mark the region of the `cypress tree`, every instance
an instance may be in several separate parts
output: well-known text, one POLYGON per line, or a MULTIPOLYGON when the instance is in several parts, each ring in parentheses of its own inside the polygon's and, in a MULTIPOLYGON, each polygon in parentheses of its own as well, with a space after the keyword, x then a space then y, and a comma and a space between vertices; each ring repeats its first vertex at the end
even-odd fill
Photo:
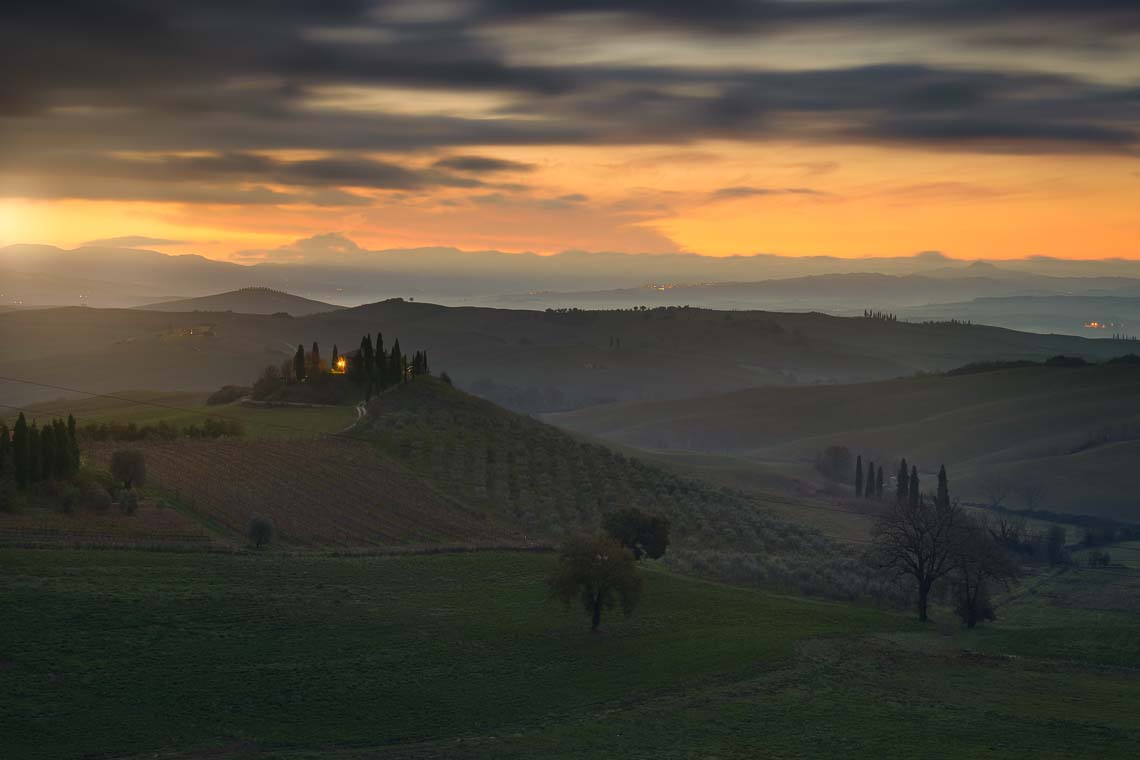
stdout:
POLYGON ((40 480, 49 480, 53 478, 55 471, 55 453, 54 448, 55 438, 53 429, 50 424, 45 424, 40 433, 40 469, 39 476, 40 480))
POLYGON ((865 498, 869 499, 873 497, 875 492, 875 468, 873 462, 869 462, 865 482, 865 489, 864 494, 865 498))
POLYGON ((937 497, 937 505, 941 507, 948 507, 950 504, 950 498, 948 488, 948 480, 945 466, 942 465, 938 474, 937 497))
POLYGON ((909 481, 909 501, 912 506, 918 506, 920 494, 920 482, 916 466, 912 465, 909 481))
POLYGON ((68 449, 71 455, 72 465, 72 472, 78 472, 80 465, 80 452, 77 437, 77 424, 75 416, 69 413, 67 425, 68 449))
POLYGON ((54 455, 53 465, 54 475, 57 479, 62 479, 74 472, 66 425, 62 419, 54 419, 52 423, 54 455))
POLYGON ((294 373, 297 383, 304 382, 306 376, 305 372, 306 364, 303 345, 299 344, 294 357, 294 373))
POLYGON ((389 359, 389 371, 393 384, 400 382, 403 376, 403 360, 398 337, 394 342, 389 359))
POLYGON ((374 357, 375 373, 381 387, 386 387, 390 384, 388 374, 388 357, 385 351, 382 333, 378 330, 376 339, 374 357))
POLYGON ((12 466, 10 462, 11 456, 11 447, 10 434, 6 424, 0 421, 0 483, 12 473, 12 466))
POLYGON ((876 483, 876 498, 881 501, 882 499, 884 484, 884 472, 882 466, 880 465, 877 470, 876 483))
POLYGON ((423 375, 431 375, 430 370, 428 362, 428 356, 426 350, 422 352, 422 359, 421 357, 422 367, 421 367, 423 375))
POLYGON ((33 483, 38 482, 41 478, 41 466, 40 461, 42 452, 38 427, 34 419, 32 424, 28 429, 28 441, 27 445, 28 457, 28 463, 27 467, 28 475, 28 482, 33 483))
POLYGON ((370 334, 366 334, 362 339, 361 344, 361 349, 363 361, 363 366, 366 372, 371 375, 375 359, 373 345, 370 334))
POLYGON ((897 480, 896 497, 899 504, 905 503, 909 497, 909 473, 906 460, 902 458, 897 475, 897 480))
POLYGON ((13 470, 18 488, 22 489, 26 488, 30 481, 29 442, 29 430, 24 413, 20 412, 13 430, 12 447, 13 470))
POLYGON ((863 495, 863 472, 861 455, 858 455, 855 467, 855 480, 854 484, 855 492, 855 496, 860 499, 863 495))
POLYGON ((312 374, 317 374, 320 370, 320 356, 318 343, 315 340, 312 345, 311 359, 312 367, 312 374))

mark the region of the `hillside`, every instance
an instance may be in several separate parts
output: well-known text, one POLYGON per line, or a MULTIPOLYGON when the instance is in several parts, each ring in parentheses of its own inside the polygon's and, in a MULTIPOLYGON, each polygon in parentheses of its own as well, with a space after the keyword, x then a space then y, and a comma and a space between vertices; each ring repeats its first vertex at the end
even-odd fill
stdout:
MULTIPOLYGON (((868 308, 924 315, 928 303, 933 313, 946 313, 946 318, 969 319, 969 312, 938 312, 939 306, 947 301, 960 302, 986 298, 1017 297, 1054 297, 1120 295, 1140 296, 1140 279, 1125 277, 1051 277, 1000 269, 994 266, 977 264, 967 267, 932 270, 918 274, 887 274, 868 271, 845 272, 747 282, 678 283, 659 280, 639 287, 597 291, 543 292, 498 296, 496 304, 519 308, 576 307, 597 308, 627 308, 639 306, 688 306, 713 309, 761 309, 773 311, 820 311, 841 315, 858 315, 868 308)), ((987 325, 1012 326, 1001 321, 987 321, 987 325)), ((1075 332, 1079 323, 1062 332, 1075 332)))
POLYGON ((1140 298, 1134 296, 1110 295, 1053 295, 1046 296, 986 297, 963 302, 939 303, 901 309, 899 314, 913 320, 971 320, 976 323, 1001 325, 1013 329, 1040 332, 1054 332, 1083 335, 1091 337, 1107 337, 1117 334, 1140 336, 1140 298))
POLYGON ((293 316, 303 316, 337 310, 341 307, 265 287, 248 287, 228 292, 195 298, 164 301, 135 307, 142 310, 165 312, 233 312, 245 314, 273 314, 284 313, 293 316))
POLYGON ((763 388, 692 400, 607 406, 550 416, 549 420, 563 427, 635 447, 726 454, 752 461, 808 466, 827 445, 843 445, 873 461, 896 463, 901 456, 918 465, 929 477, 944 462, 953 472, 957 494, 984 502, 988 483, 1005 481, 1009 506, 1026 506, 1013 489, 1017 484, 1038 483, 1047 488, 1041 508, 1140 519, 1140 509, 1130 494, 1128 461, 1140 441, 1140 366, 1124 365, 1079 368, 1033 367, 951 376, 933 376, 838 386, 763 388))
MULTIPOLYGON (((267 364, 280 364, 302 344, 318 341, 323 350, 355 348, 365 333, 399 336, 405 351, 427 350, 436 371, 447 370, 459 386, 517 411, 535 412, 569 410, 606 402, 679 399, 758 386, 868 381, 950 368, 976 360, 1039 359, 1062 353, 1097 359, 1129 352, 1135 343, 1025 333, 962 324, 911 324, 870 319, 769 312, 725 312, 678 308, 648 310, 543 312, 465 307, 453 308, 408 301, 394 300, 299 318, 224 312, 168 312, 70 307, 0 313, 0 376, 102 392, 126 388, 212 391, 224 384, 248 384, 267 364)), ((57 398, 60 391, 13 384, 5 388, 10 404, 57 398)))

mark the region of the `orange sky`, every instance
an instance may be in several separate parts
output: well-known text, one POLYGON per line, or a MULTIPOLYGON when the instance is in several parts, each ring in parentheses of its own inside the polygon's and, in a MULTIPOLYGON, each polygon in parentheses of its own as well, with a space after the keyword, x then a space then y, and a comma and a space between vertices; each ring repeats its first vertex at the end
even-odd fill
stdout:
POLYGON ((720 142, 678 149, 553 148, 478 149, 476 153, 538 165, 522 178, 533 189, 524 196, 478 189, 451 189, 422 194, 378 192, 369 207, 266 206, 75 200, 0 200, 0 242, 42 242, 72 247, 90 240, 133 234, 188 242, 156 248, 170 252, 191 251, 225 259, 239 250, 271 248, 309 235, 336 230, 368 248, 450 245, 466 249, 551 252, 567 249, 645 251, 683 250, 712 255, 764 252, 788 255, 902 255, 936 249, 956 258, 1018 258, 1035 253, 1068 258, 1140 257, 1140 160, 1090 156, 1013 156, 786 144, 761 146, 720 142), (713 195, 722 188, 740 188, 737 198, 713 195), (586 197, 565 202, 557 199, 574 194, 586 197))
POLYGON ((32 63, 8 79, 0 114, 0 244, 35 242, 67 246, 127 236, 162 239, 149 247, 242 260, 301 238, 336 232, 372 249, 434 245, 547 253, 568 250, 896 257, 934 249, 958 259, 1140 257, 1140 10, 1122 3, 851 3, 835 0, 668 4, 634 2, 522 4, 497 0, 398 0, 384 3, 300 4, 280 7, 168 4, 65 23, 48 11, 26 14, 10 36, 12 58, 32 63))

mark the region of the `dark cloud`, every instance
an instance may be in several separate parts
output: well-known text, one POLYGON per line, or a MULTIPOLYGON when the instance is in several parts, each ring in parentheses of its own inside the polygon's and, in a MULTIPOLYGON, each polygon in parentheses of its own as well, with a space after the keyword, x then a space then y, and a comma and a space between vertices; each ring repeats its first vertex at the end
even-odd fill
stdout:
POLYGON ((786 188, 772 188, 745 186, 732 186, 718 189, 709 195, 711 200, 727 200, 752 197, 792 195, 817 196, 825 196, 827 193, 809 188, 792 187, 786 188))
POLYGON ((1017 153, 1088 152, 1134 155, 1140 150, 1140 88, 1025 70, 965 70, 920 64, 800 70, 584 64, 569 60, 558 66, 521 63, 487 33, 489 25, 510 22, 540 36, 548 18, 586 12, 632 21, 607 26, 615 41, 641 24, 667 25, 679 34, 777 35, 790 27, 875 36, 951 30, 962 39, 982 45, 1016 37, 1019 45, 1074 46, 1134 40, 1140 36, 1140 5, 1133 0, 783 0, 472 0, 440 13, 405 17, 385 2, 276 0, 178 2, 174 0, 16 1, 5 6, 0 42, 9 64, 0 87, 0 164, 6 194, 121 197, 232 202, 354 204, 368 199, 344 189, 411 192, 443 187, 517 191, 519 186, 489 185, 482 175, 532 170, 530 165, 461 152, 424 167, 420 156, 381 162, 366 155, 520 145, 684 145, 705 139, 910 144, 945 150, 987 150, 1017 153), (492 96, 505 104, 489 118, 396 111, 331 109, 319 97, 331 88, 358 86, 440 90, 492 96), (286 149, 325 152, 325 157, 295 161, 268 159, 261 152, 286 149), (119 187, 98 190, 98 177, 119 179, 119 187), (128 152, 153 154, 150 160, 122 158, 128 152))
POLYGON ((456 155, 439 160, 433 165, 440 168, 463 172, 478 173, 511 172, 531 171, 536 167, 532 164, 476 155, 456 155))

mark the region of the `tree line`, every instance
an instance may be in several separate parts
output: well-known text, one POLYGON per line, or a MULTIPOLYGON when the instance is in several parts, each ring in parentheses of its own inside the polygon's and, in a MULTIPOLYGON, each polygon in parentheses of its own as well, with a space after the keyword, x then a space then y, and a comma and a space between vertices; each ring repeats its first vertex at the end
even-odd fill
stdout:
POLYGON ((319 390, 328 388, 342 377, 362 390, 366 401, 382 390, 421 375, 431 375, 427 351, 417 351, 410 357, 402 351, 398 337, 388 350, 381 332, 377 332, 374 340, 370 333, 362 336, 358 349, 342 354, 337 344, 333 345, 331 355, 327 361, 323 358, 318 342, 314 341, 307 352, 303 344, 298 344, 293 356, 278 366, 267 366, 250 390, 255 399, 266 399, 286 386, 307 386, 319 390))
POLYGON ((33 484, 44 481, 64 479, 78 472, 80 460, 75 417, 70 414, 66 420, 56 418, 40 427, 35 419, 29 426, 24 413, 20 412, 11 432, 5 424, 0 424, 0 478, 11 478, 18 490, 25 490, 33 484))

